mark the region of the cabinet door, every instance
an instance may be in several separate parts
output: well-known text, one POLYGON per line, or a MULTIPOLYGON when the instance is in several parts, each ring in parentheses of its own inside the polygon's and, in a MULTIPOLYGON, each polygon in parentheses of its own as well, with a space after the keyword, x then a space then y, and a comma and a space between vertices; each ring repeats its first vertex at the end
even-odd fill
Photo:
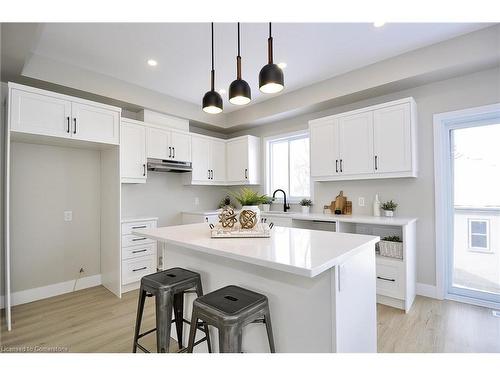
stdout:
POLYGON ((349 175, 373 173, 374 169, 373 148, 373 112, 370 111, 354 115, 338 118, 339 145, 340 151, 340 157, 339 170, 342 175, 349 175))
POLYGON ((227 167, 226 171, 227 181, 230 183, 246 183, 248 180, 248 140, 245 138, 232 141, 228 141, 226 145, 226 151, 227 167))
POLYGON ((210 168, 212 171, 212 181, 217 182, 224 182, 226 178, 226 145, 224 141, 210 140, 210 168))
POLYGON ((82 140, 104 143, 115 144, 119 144, 119 113, 109 109, 91 105, 72 102, 72 130, 71 134, 72 138, 82 140))
POLYGON ((170 142, 170 131, 149 127, 147 129, 147 139, 146 143, 147 147, 147 157, 150 158, 160 159, 164 160, 171 159, 172 153, 170 142))
POLYGON ((123 122, 121 125, 121 140, 120 145, 121 167, 121 176, 122 182, 138 182, 136 183, 146 182, 147 175, 146 164, 146 131, 144 126, 123 122))
POLYGON ((310 129, 310 173, 312 177, 319 177, 336 175, 339 169, 339 154, 337 128, 333 120, 320 123, 311 124, 310 129))
POLYGON ((380 109, 374 111, 374 145, 375 173, 401 172, 411 170, 412 164, 411 157, 412 153, 411 146, 411 127, 410 104, 407 103, 380 109))
POLYGON ((49 96, 12 89, 11 94, 11 114, 10 122, 11 130, 36 134, 61 137, 70 137, 71 107, 71 101, 63 100, 49 96))
POLYGON ((205 182, 211 181, 209 179, 209 170, 210 140, 206 138, 200 137, 192 136, 192 181, 205 182))
POLYGON ((176 132, 172 130, 171 135, 172 159, 179 161, 187 161, 187 162, 191 161, 191 135, 176 132))

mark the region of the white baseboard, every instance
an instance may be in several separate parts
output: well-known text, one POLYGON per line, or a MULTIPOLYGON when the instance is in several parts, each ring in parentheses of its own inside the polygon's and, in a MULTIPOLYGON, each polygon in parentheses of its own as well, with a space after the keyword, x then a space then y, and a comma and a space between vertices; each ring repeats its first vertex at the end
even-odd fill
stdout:
POLYGON ((440 299, 438 297, 437 287, 434 285, 420 283, 416 283, 416 294, 418 295, 436 299, 440 299))
MULTIPOLYGON (((72 280, 44 286, 12 293, 11 296, 11 302, 12 306, 23 304, 63 294, 71 292, 74 290, 80 290, 100 285, 102 284, 100 274, 77 279, 79 280, 72 280), (76 281, 76 288, 75 285, 75 281, 76 281)), ((0 308, 4 308, 4 297, 1 295, 0 304, 0 308)))

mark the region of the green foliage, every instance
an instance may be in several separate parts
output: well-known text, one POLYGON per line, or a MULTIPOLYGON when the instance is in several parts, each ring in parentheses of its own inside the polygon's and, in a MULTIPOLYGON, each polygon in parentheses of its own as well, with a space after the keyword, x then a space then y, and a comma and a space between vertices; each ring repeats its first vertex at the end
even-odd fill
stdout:
POLYGON ((266 201, 262 203, 265 204, 272 204, 275 199, 276 198, 268 197, 270 196, 265 196, 266 201))
POLYGON ((394 211, 398 206, 399 205, 391 200, 387 202, 384 202, 381 206, 382 209, 388 211, 394 211))
POLYGON ((308 207, 312 206, 312 200, 304 198, 304 199, 301 200, 300 203, 301 206, 308 207))
POLYGON ((229 195, 226 195, 220 202, 218 208, 222 208, 226 206, 229 206, 233 207, 234 205, 232 203, 229 195))
POLYGON ((387 236, 382 238, 383 241, 398 242, 402 242, 402 241, 399 236, 387 236))
POLYGON ((243 206, 253 206, 261 204, 267 202, 268 198, 266 195, 259 195, 257 191, 244 187, 240 189, 240 191, 235 193, 231 193, 234 199, 235 199, 243 206))

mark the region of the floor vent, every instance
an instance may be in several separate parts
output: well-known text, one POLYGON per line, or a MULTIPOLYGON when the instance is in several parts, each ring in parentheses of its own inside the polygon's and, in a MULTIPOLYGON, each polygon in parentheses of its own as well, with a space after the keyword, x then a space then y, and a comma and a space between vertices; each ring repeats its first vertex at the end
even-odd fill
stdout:
POLYGON ((496 310, 492 310, 493 317, 494 316, 500 318, 500 311, 496 310))

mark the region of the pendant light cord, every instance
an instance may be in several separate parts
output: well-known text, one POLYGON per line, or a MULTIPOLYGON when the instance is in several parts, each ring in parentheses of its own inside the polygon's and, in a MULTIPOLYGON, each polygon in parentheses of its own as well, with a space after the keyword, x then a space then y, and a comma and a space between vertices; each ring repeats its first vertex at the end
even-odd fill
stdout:
POLYGON ((237 64, 237 79, 241 79, 241 65, 240 46, 240 24, 238 21, 237 26, 238 45, 237 64))
POLYGON ((273 45, 272 41, 273 41, 272 35, 271 22, 269 22, 269 29, 268 48, 268 63, 271 64, 273 63, 273 45))
POLYGON ((211 26, 211 61, 212 65, 211 76, 211 91, 214 91, 215 69, 214 71, 214 24, 212 21, 211 26))

